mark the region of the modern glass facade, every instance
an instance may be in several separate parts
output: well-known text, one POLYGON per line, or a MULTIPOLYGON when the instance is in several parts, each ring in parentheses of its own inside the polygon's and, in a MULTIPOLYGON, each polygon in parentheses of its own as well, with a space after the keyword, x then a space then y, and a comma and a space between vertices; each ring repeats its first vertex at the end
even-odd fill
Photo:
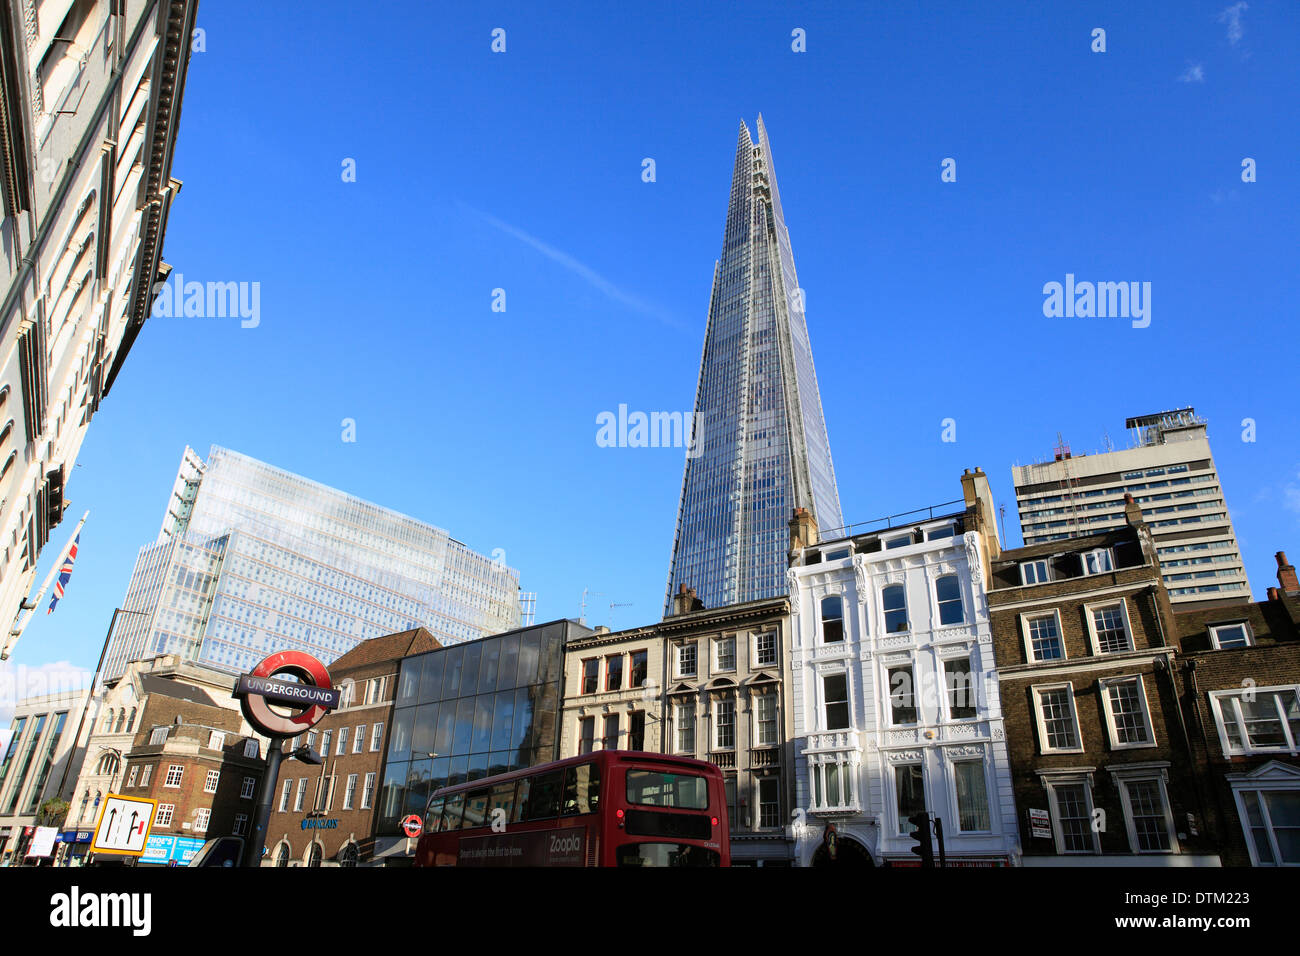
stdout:
POLYGON ((246 671, 271 652, 302 649, 328 663, 366 639, 423 625, 445 646, 520 626, 520 596, 517 572, 464 546, 440 529, 215 445, 205 462, 187 447, 158 540, 140 551, 123 608, 136 613, 121 615, 104 666, 108 679, 123 674, 128 661, 158 654, 173 654, 230 672, 246 671))
POLYGON ((405 658, 401 665, 383 781, 377 834, 396 833, 401 819, 410 813, 423 815, 429 796, 439 788, 558 759, 563 647, 568 637, 592 633, 573 621, 557 621, 405 658))
POLYGON ((665 604, 665 615, 680 584, 694 589, 706 607, 718 607, 786 594, 788 524, 793 508, 807 507, 823 530, 838 529, 843 523, 804 311, 764 124, 759 116, 757 145, 742 121, 734 169, 721 258, 716 267, 695 407, 703 432, 695 440, 701 454, 687 459, 665 604))

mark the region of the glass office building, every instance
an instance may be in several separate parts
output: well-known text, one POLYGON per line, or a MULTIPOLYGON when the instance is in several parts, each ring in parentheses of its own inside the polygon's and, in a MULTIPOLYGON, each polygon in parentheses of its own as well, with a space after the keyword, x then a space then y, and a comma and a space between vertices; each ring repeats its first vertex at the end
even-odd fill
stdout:
POLYGON ((132 613, 120 615, 104 666, 107 679, 122 675, 128 661, 168 653, 229 672, 246 672, 271 652, 302 650, 328 663, 365 639, 422 626, 448 646, 521 625, 518 572, 469 549, 440 529, 215 445, 205 461, 186 448, 158 540, 140 551, 123 608, 132 613))
POLYGON ((438 788, 559 759, 562 659, 565 642, 572 636, 589 634, 593 631, 573 621, 555 621, 405 658, 401 665, 383 781, 377 834, 394 833, 406 814, 424 814, 429 796, 438 788))
POLYGON ((839 528, 843 522, 804 312, 804 298, 798 283, 765 128, 759 116, 757 145, 742 121, 735 163, 721 257, 716 265, 695 409, 703 433, 694 437, 698 456, 687 458, 665 603, 665 615, 680 584, 694 589, 706 607, 718 607, 787 594, 788 522, 795 507, 808 508, 824 532, 839 528))

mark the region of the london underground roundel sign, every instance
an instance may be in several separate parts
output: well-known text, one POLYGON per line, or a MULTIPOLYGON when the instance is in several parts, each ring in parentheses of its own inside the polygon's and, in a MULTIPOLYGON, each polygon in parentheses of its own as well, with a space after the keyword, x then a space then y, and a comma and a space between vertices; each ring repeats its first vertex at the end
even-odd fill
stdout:
POLYGON ((299 651, 286 651, 266 657, 248 674, 241 675, 232 696, 239 698, 244 716, 258 730, 269 737, 288 738, 302 734, 322 719, 328 711, 337 708, 340 702, 340 692, 333 687, 326 666, 310 655, 299 651), (295 711, 286 715, 271 709, 272 702, 295 711), (293 681, 283 679, 280 675, 289 675, 298 679, 293 681))
POLYGON ((414 838, 419 837, 423 829, 423 825, 420 816, 413 814, 406 816, 402 822, 402 827, 403 831, 407 837, 414 838))

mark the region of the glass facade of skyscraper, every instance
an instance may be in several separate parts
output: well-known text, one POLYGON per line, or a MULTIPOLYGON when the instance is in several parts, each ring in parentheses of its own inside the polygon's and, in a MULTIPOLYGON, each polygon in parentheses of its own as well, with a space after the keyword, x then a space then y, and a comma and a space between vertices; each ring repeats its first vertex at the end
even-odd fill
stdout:
POLYGON ((843 522, 804 313, 803 293, 799 288, 765 128, 760 115, 757 145, 741 123, 721 258, 716 267, 695 409, 704 433, 696 438, 701 454, 687 460, 665 605, 666 614, 679 584, 695 589, 706 607, 717 607, 786 594, 788 522, 795 507, 808 508, 823 531, 839 528, 843 522))
POLYGON ((429 795, 436 789, 558 759, 563 647, 571 635, 588 634, 592 631, 572 621, 556 621, 406 658, 401 665, 384 775, 377 833, 396 833, 401 819, 408 814, 424 814, 429 795))
POLYGON ((328 663, 363 640, 423 625, 445 646, 517 627, 520 623, 518 572, 467 548, 437 528, 223 448, 213 447, 206 462, 186 448, 158 542, 141 549, 123 607, 133 613, 120 616, 104 667, 108 678, 122 674, 128 661, 165 652, 231 672, 247 671, 269 653, 301 649, 328 663))

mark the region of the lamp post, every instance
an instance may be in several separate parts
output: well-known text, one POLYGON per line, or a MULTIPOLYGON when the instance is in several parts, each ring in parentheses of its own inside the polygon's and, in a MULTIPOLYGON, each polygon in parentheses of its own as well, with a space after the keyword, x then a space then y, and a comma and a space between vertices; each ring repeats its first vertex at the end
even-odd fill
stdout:
POLYGON ((298 759, 313 766, 323 764, 323 758, 308 746, 304 745, 287 754, 283 754, 281 737, 273 737, 268 747, 266 767, 256 812, 255 822, 245 854, 243 865, 247 867, 259 867, 265 847, 270 814, 280 766, 283 759, 298 759))

